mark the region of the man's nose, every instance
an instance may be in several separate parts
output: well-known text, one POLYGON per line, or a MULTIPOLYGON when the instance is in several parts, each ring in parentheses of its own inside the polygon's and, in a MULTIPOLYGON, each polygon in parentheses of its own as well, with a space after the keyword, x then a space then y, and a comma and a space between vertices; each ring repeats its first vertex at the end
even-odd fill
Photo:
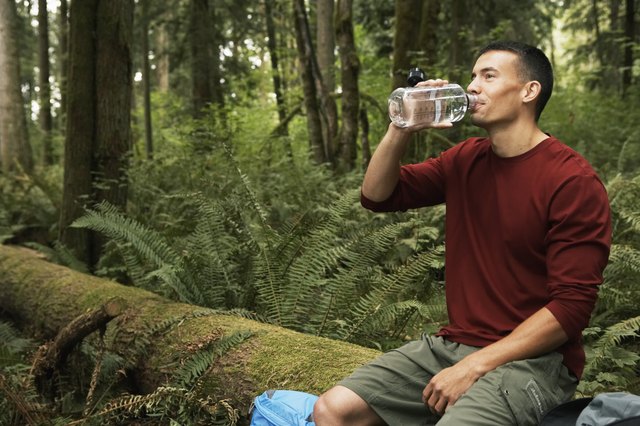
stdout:
POLYGON ((479 87, 476 83, 476 79, 473 79, 469 84, 467 87, 467 92, 470 93, 477 94, 479 89, 479 87))

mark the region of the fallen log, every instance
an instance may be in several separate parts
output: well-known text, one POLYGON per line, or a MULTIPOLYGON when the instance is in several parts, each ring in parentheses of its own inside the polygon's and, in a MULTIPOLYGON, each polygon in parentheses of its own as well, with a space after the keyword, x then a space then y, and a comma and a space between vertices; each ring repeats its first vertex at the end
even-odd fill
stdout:
POLYGON ((27 249, 0 245, 0 310, 33 336, 42 339, 52 339, 62 329, 79 316, 100 308, 115 297, 125 301, 127 308, 108 323, 104 340, 109 350, 126 359, 129 367, 130 378, 141 393, 149 393, 175 379, 175 369, 193 356, 198 349, 239 332, 249 336, 229 350, 222 353, 215 362, 199 379, 199 387, 203 393, 218 400, 227 399, 242 412, 248 408, 253 397, 268 389, 293 389, 318 394, 330 387, 357 367, 377 356, 380 352, 351 344, 308 335, 232 315, 222 314, 196 306, 174 302, 147 291, 78 272, 46 261, 40 254, 27 249))
POLYGON ((54 372, 60 368, 66 360, 68 355, 83 339, 96 330, 100 330, 102 335, 106 330, 106 324, 114 318, 121 314, 125 306, 125 302, 117 298, 113 298, 103 305, 91 311, 81 315, 62 328, 53 341, 40 347, 33 361, 32 372, 37 387, 41 394, 46 394, 52 400, 55 392, 55 383, 52 379, 54 372))

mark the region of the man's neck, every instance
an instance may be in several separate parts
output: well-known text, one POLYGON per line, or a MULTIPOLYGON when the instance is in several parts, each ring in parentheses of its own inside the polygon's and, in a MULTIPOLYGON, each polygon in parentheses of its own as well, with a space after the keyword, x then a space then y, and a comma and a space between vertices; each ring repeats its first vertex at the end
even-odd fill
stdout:
POLYGON ((503 127, 492 129, 488 129, 489 136, 491 140, 492 148, 495 154, 501 157, 512 157, 520 155, 530 150, 548 137, 545 133, 540 130, 535 122, 531 121, 525 122, 515 122, 503 127))

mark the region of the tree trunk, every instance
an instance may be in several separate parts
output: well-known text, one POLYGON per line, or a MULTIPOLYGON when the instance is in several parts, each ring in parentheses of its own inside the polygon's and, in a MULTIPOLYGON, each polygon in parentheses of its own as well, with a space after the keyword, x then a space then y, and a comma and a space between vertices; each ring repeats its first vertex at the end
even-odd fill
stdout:
POLYGON ((464 15, 467 13, 465 0, 453 0, 451 4, 451 36, 449 54, 449 81, 454 82, 461 82, 462 73, 461 69, 463 60, 463 41, 460 33, 463 26, 464 15))
POLYGON ((635 43, 635 0, 626 0, 625 33, 624 53, 622 77, 622 88, 623 96, 626 96, 628 89, 632 84, 633 58, 633 50, 635 43))
MULTIPOLYGON (((96 185, 95 203, 105 201, 126 211, 128 187, 128 160, 131 149, 132 55, 133 9, 135 0, 100 0, 97 13, 96 66, 96 92, 95 166, 94 181, 96 185)), ((102 238, 96 238, 93 244, 91 264, 93 265, 98 261, 102 246, 102 238)))
POLYGON ((418 45, 424 58, 421 65, 427 74, 430 77, 435 70, 437 63, 438 35, 440 27, 439 22, 440 4, 440 0, 427 0, 422 7, 422 12, 419 37, 418 38, 418 45))
MULTIPOLYGON (((155 27, 155 42, 156 64, 156 70, 158 90, 163 93, 168 93, 170 86, 170 80, 169 76, 170 70, 169 39, 166 23, 162 22, 155 27)), ((164 13, 169 15, 169 10, 164 13)))
POLYGON ((93 34, 96 29, 96 12, 99 0, 72 1, 70 13, 70 31, 68 77, 67 94, 66 129, 64 162, 63 195, 59 226, 59 240, 75 253, 79 259, 87 263, 92 257, 89 230, 69 227, 72 222, 83 214, 85 205, 89 204, 92 193, 92 178, 95 129, 95 60, 96 54, 93 34))
POLYGON ((359 61, 356 51, 353 30, 353 5, 352 0, 338 0, 337 28, 337 36, 340 54, 342 91, 342 124, 339 139, 340 154, 338 164, 340 169, 345 171, 354 169, 357 156, 357 142, 359 111, 359 89, 358 85, 359 61))
POLYGON ((218 107, 218 115, 226 125, 224 117, 224 107, 225 105, 224 90, 222 83, 220 52, 219 46, 223 37, 219 30, 220 26, 215 1, 210 4, 210 29, 208 32, 210 38, 208 44, 209 47, 210 69, 212 100, 218 107))
POLYGON ((20 63, 18 49, 18 18, 14 0, 0 0, 0 157, 2 165, 2 172, 6 174, 13 172, 19 169, 29 172, 33 169, 33 161, 32 152, 28 137, 24 104, 21 91, 21 84, 20 63))
POLYGON ((330 93, 335 91, 335 56, 334 15, 334 0, 318 0, 316 12, 317 16, 317 36, 316 49, 319 68, 326 88, 330 93))
POLYGON ((39 81, 40 111, 39 115, 40 123, 40 128, 43 134, 43 164, 48 165, 52 165, 54 161, 53 157, 52 136, 51 91, 49 81, 50 74, 49 53, 49 33, 47 5, 47 0, 38 0, 38 28, 39 50, 39 81))
POLYGON ((60 74, 60 108, 59 112, 60 118, 58 125, 61 129, 66 129, 67 95, 68 60, 69 53, 68 36, 69 29, 68 14, 68 4, 67 0, 60 0, 58 31, 58 57, 60 62, 60 66, 59 70, 60 74))
POLYGON ((72 3, 71 16, 70 68, 69 73, 68 100, 63 197, 60 220, 60 240, 75 253, 77 257, 92 267, 99 257, 101 249, 101 239, 84 229, 69 228, 70 224, 84 213, 84 206, 105 200, 114 205, 125 208, 127 199, 127 180, 126 173, 131 145, 130 119, 132 84, 131 45, 133 18, 133 0, 91 0, 72 3))
POLYGON ((141 392, 148 393, 171 380, 173 371, 166 366, 180 365, 194 353, 194 348, 240 331, 251 332, 250 337, 222 355, 201 378, 198 386, 200 391, 216 399, 230 398, 232 405, 245 414, 253 397, 268 389, 292 389, 318 394, 326 390, 357 367, 379 355, 378 351, 364 348, 351 344, 303 334, 235 316, 225 315, 191 305, 173 302, 144 290, 118 284, 111 281, 83 274, 42 260, 30 250, 0 245, 0 308, 23 328, 30 330, 39 338, 51 339, 63 328, 79 316, 97 309, 115 297, 126 301, 128 308, 108 324, 105 339, 108 350, 126 359, 131 367, 126 375, 141 392))
POLYGON ((149 0, 141 0, 142 12, 142 40, 143 62, 143 70, 142 74, 143 84, 144 123, 145 133, 145 150, 146 158, 150 160, 153 158, 153 137, 152 130, 151 107, 150 92, 151 70, 149 58, 149 0))
POLYGON ((309 135, 310 149, 312 158, 316 164, 321 164, 326 162, 328 157, 325 151, 321 119, 313 68, 313 53, 310 41, 306 34, 307 30, 307 23, 304 0, 294 0, 293 8, 296 38, 296 42, 300 64, 301 77, 303 88, 307 118, 307 127, 309 135))
POLYGON ((209 47, 211 38, 209 34, 210 25, 208 0, 191 0, 191 33, 189 38, 191 43, 192 77, 192 91, 193 113, 194 117, 201 117, 204 108, 211 104, 212 100, 212 91, 211 87, 209 47))
MULTIPOLYGON (((279 120, 280 124, 284 123, 287 116, 286 106, 283 95, 280 69, 279 64, 279 55, 277 46, 275 26, 273 15, 273 6, 274 0, 265 0, 264 3, 266 19, 266 26, 268 39, 267 42, 271 63, 271 70, 279 120)), ((278 126, 280 130, 280 134, 284 135, 288 134, 287 126, 278 126)))
POLYGON ((396 0, 395 7, 395 17, 396 19, 395 26, 392 77, 392 89, 405 86, 407 77, 408 69, 417 64, 412 63, 411 51, 416 47, 416 41, 419 35, 421 12, 421 0, 396 0))

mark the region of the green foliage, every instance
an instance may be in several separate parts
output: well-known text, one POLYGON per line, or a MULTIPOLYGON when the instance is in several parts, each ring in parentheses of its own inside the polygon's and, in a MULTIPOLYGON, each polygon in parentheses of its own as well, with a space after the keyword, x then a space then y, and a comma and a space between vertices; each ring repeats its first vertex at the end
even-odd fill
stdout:
POLYGON ((198 378, 209 369, 216 359, 234 347, 240 344, 252 336, 252 333, 247 331, 241 331, 228 336, 222 336, 199 350, 185 361, 181 366, 174 374, 174 381, 179 387, 183 388, 192 389, 195 385, 198 378))
POLYGON ((609 263, 605 271, 605 281, 601 286, 599 299, 591 323, 592 327, 585 331, 587 362, 583 379, 578 390, 583 394, 592 395, 599 392, 613 390, 640 392, 640 383, 637 379, 640 359, 638 355, 640 339, 640 319, 637 308, 640 303, 640 291, 636 288, 640 274, 640 206, 638 202, 640 191, 640 177, 628 179, 618 175, 607 186, 612 210, 613 240, 609 263))
POLYGON ((212 425, 235 425, 239 417, 238 412, 226 400, 214 401, 210 398, 199 397, 185 389, 161 386, 152 393, 147 395, 125 395, 106 404, 104 408, 87 418, 68 423, 68 425, 79 425, 83 424, 96 425, 117 425, 131 419, 150 418, 157 422, 175 424, 212 425))
POLYGON ((21 243, 28 241, 33 241, 45 244, 53 239, 52 234, 56 231, 61 193, 62 169, 58 167, 52 167, 47 169, 34 171, 32 175, 20 174, 8 176, 0 174, 0 243, 5 242, 21 243))

